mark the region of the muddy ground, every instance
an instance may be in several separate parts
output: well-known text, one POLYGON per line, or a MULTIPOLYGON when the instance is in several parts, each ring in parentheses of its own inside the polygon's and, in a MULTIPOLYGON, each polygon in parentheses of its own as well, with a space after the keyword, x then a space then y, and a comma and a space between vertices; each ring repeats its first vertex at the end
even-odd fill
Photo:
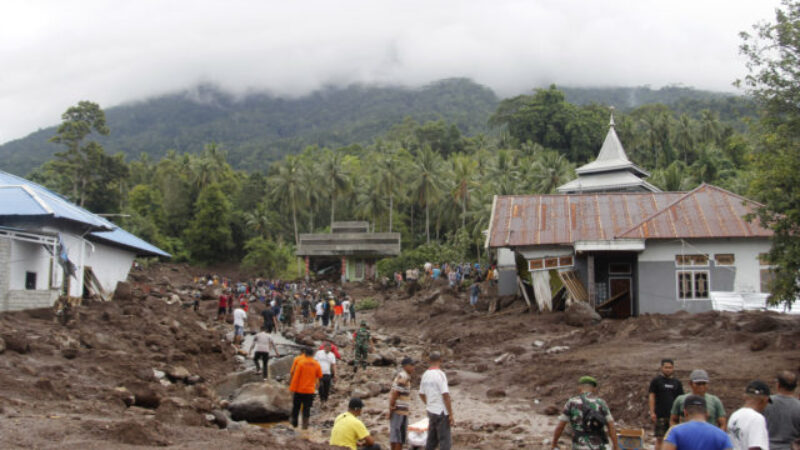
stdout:
MULTIPOLYGON (((304 343, 330 336, 342 345, 343 357, 329 406, 314 408, 310 431, 296 433, 283 422, 264 427, 242 426, 220 429, 210 414, 220 409, 221 399, 214 387, 233 372, 251 369, 237 360, 226 337, 232 326, 215 321, 216 299, 203 300, 197 313, 185 305, 199 288, 191 279, 200 273, 181 265, 162 265, 132 274, 132 293, 112 302, 87 302, 66 325, 57 322, 50 309, 0 314, 0 334, 7 347, 0 355, 0 432, 4 448, 138 448, 160 446, 179 448, 268 448, 307 449, 324 448, 333 418, 346 407, 347 398, 356 390, 368 397, 363 419, 381 444, 388 445, 387 390, 397 361, 405 355, 421 360, 432 350, 444 351, 455 409, 455 449, 548 448, 556 418, 553 414, 575 390, 578 376, 595 375, 616 419, 624 427, 648 429, 646 389, 662 357, 675 358, 679 378, 685 383, 692 368, 705 368, 711 376, 710 392, 720 396, 729 414, 740 405, 742 388, 753 378, 768 380, 780 369, 800 370, 800 318, 767 313, 649 315, 620 321, 610 320, 578 327, 565 324, 565 313, 528 313, 524 302, 504 302, 501 310, 489 313, 489 294, 472 310, 464 294, 437 283, 411 295, 401 289, 381 289, 366 285, 351 285, 347 291, 357 300, 371 297, 380 301, 380 308, 357 316, 369 320, 376 337, 376 365, 354 375, 347 363, 353 356, 347 329, 335 333, 316 327, 286 333, 304 343)), ((415 396, 412 421, 424 417, 423 407, 415 396)), ((249 328, 257 329, 259 305, 253 305, 249 328)))

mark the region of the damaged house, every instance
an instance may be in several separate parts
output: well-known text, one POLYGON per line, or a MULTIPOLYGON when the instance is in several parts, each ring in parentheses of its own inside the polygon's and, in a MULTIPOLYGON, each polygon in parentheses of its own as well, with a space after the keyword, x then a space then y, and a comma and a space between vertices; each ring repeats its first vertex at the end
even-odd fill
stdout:
POLYGON ((0 170, 0 311, 51 307, 59 295, 66 294, 71 297, 81 297, 85 294, 92 293, 108 298, 119 281, 125 281, 136 256, 169 257, 169 254, 131 234, 107 220, 76 205, 40 185, 0 170))
POLYGON ((629 160, 616 133, 612 116, 608 133, 596 160, 577 169, 577 178, 559 187, 560 194, 495 196, 486 246, 497 250, 500 275, 500 294, 516 292, 516 255, 523 257, 531 278, 537 303, 543 309, 551 308, 551 277, 558 277, 570 299, 589 303, 606 316, 620 318, 647 313, 700 312, 715 309, 738 309, 765 306, 771 271, 761 257, 770 250, 772 232, 744 218, 759 204, 720 188, 704 184, 689 192, 663 192, 646 181, 647 173, 629 160))

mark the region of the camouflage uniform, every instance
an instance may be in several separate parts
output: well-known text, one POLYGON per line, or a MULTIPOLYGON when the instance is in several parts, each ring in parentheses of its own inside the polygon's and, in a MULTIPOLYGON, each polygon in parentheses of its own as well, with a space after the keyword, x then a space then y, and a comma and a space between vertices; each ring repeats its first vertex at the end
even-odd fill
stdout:
POLYGON ((583 397, 588 401, 588 408, 598 411, 605 417, 607 423, 613 422, 613 418, 607 405, 603 399, 587 393, 580 396, 576 396, 569 399, 565 405, 559 420, 564 422, 568 422, 573 430, 572 445, 572 450, 604 450, 611 447, 607 442, 606 428, 603 429, 603 434, 599 435, 587 434, 583 426, 583 397))
POLYGON ((356 332, 355 339, 355 357, 354 368, 356 371, 360 363, 362 369, 366 369, 368 352, 370 339, 370 334, 365 326, 363 326, 356 332))

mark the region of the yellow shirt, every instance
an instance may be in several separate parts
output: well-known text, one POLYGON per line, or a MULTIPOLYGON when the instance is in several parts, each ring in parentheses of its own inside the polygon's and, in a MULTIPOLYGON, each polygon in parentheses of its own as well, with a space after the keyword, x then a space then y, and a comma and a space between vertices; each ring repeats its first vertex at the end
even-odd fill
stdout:
POLYGON ((330 445, 347 447, 353 450, 357 450, 358 441, 370 436, 369 432, 361 420, 349 412, 346 412, 341 414, 336 418, 331 432, 330 445))

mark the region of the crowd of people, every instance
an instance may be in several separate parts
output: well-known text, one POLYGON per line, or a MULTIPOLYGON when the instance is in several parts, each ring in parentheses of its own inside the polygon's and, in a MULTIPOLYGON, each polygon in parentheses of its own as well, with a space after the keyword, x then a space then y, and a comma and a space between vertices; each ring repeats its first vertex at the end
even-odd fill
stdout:
MULTIPOLYGON (((689 377, 689 393, 684 392, 681 381, 674 377, 674 360, 664 358, 661 362, 660 374, 652 380, 649 387, 648 404, 656 442, 655 450, 800 450, 800 401, 796 393, 798 378, 796 373, 785 370, 776 376, 773 395, 768 384, 754 379, 743 388, 743 405, 728 417, 720 398, 708 392, 710 381, 708 373, 701 369, 693 370, 689 377)), ((553 448, 557 449, 560 438, 567 424, 572 428, 572 450, 619 449, 613 416, 605 401, 597 395, 598 381, 589 375, 578 379, 578 395, 569 399, 564 406, 553 436, 553 448)))

